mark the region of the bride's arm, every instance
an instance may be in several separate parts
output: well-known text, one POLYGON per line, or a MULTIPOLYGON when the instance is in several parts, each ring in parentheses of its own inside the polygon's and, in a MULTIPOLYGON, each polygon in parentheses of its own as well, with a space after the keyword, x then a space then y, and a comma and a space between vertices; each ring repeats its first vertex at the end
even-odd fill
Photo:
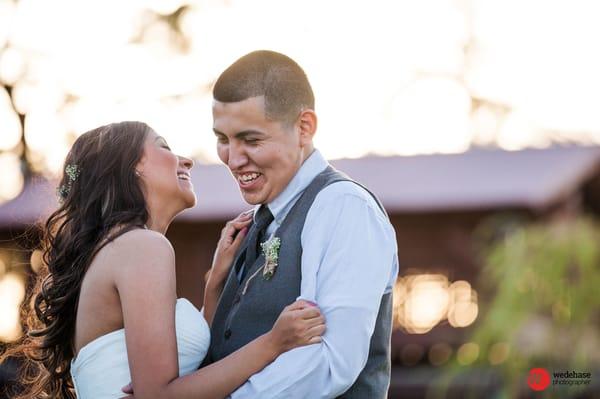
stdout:
POLYGON ((119 268, 115 268, 115 282, 122 306, 129 366, 136 398, 179 399, 224 398, 242 384, 252 375, 261 370, 283 352, 295 347, 320 342, 320 336, 324 331, 324 321, 318 309, 300 301, 286 308, 271 331, 261 336, 224 359, 185 377, 178 378, 179 373, 175 324, 176 289, 175 282, 175 259, 173 249, 165 237, 152 231, 140 230, 128 235, 128 240, 122 240, 118 252, 119 268))
MULTIPOLYGON (((194 373, 177 379, 170 383, 164 398, 222 399, 237 389, 251 377, 275 360, 279 355, 293 348, 321 342, 321 336, 325 330, 324 321, 319 309, 303 301, 298 301, 285 308, 275 324, 272 330, 262 335, 228 356, 219 361, 200 369, 194 373)), ((136 398, 138 397, 136 387, 136 398)))
POLYGON ((241 244, 247 232, 248 227, 252 220, 252 212, 244 212, 234 219, 228 222, 221 232, 221 236, 216 248, 212 266, 206 283, 204 292, 203 313, 208 324, 211 325, 218 302, 230 269, 234 260, 235 255, 241 244))

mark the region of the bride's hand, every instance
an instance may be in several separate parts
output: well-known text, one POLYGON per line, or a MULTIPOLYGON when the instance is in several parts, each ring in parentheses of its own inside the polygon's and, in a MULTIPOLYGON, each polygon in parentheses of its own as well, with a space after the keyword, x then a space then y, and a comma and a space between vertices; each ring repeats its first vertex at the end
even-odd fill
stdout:
POLYGON ((251 225, 253 212, 250 210, 241 214, 234 219, 226 223, 225 227, 222 229, 221 236, 217 245, 213 261, 209 278, 216 283, 224 282, 227 277, 230 268, 234 260, 235 255, 248 231, 248 225, 251 225))
POLYGON ((325 319, 316 305, 310 302, 303 300, 298 300, 285 308, 280 315, 269 333, 269 339, 274 346, 277 353, 282 353, 294 348, 321 342, 321 335, 326 331, 325 319))

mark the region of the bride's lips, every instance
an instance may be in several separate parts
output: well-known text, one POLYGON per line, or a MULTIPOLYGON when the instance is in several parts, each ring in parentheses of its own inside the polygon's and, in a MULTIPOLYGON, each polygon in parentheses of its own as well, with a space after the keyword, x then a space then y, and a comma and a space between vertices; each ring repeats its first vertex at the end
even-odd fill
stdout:
POLYGON ((191 175, 190 175, 189 171, 178 171, 177 175, 179 182, 182 182, 186 184, 186 185, 193 186, 191 179, 191 175))

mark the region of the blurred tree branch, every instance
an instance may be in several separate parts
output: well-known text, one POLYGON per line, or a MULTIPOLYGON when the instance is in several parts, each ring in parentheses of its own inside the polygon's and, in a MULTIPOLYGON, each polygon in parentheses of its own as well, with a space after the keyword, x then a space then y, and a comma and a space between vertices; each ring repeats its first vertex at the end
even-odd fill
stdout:
POLYGON ((21 171, 24 177, 26 183, 34 174, 33 170, 28 154, 28 147, 26 138, 24 132, 26 115, 19 112, 15 104, 13 94, 14 86, 2 84, 2 85, 8 94, 12 108, 18 118, 20 126, 21 139, 19 145, 16 147, 20 161, 21 171))
MULTIPOLYGON (((21 171, 26 183, 34 174, 28 153, 28 147, 25 135, 25 123, 26 115, 19 112, 15 104, 14 95, 14 85, 9 85, 0 81, 0 85, 5 89, 8 95, 12 109, 18 117, 20 128, 21 139, 18 145, 13 149, 7 151, 10 152, 17 152, 20 160, 21 171)), ((0 60, 3 54, 10 48, 10 42, 8 41, 0 51, 0 60)), ((12 0, 12 3, 16 5, 19 3, 19 0, 12 0)), ((0 153, 5 152, 0 149, 0 153)))
MULTIPOLYGON (((19 157, 21 170, 26 183, 33 175, 34 173, 29 157, 28 147, 25 135, 25 123, 26 115, 19 112, 14 99, 14 84, 10 84, 0 81, 0 85, 5 89, 10 101, 10 105, 12 110, 18 118, 20 129, 21 138, 19 143, 15 148, 7 150, 7 152, 16 152, 19 157)), ((3 55, 10 47, 10 43, 8 41, 0 51, 0 60, 3 55)), ((18 1, 14 0, 15 5, 18 1)), ((0 150, 0 153, 5 151, 0 150)))

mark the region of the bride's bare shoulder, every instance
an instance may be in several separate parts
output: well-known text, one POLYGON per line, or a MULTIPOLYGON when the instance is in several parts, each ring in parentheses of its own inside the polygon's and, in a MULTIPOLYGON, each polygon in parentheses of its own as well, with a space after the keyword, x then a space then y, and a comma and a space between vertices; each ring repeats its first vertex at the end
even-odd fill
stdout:
POLYGON ((113 243, 124 245, 128 245, 144 243, 152 243, 158 245, 165 245, 169 247, 172 247, 168 239, 162 234, 153 230, 137 228, 119 235, 115 240, 114 238, 113 243))
POLYGON ((124 319, 133 312, 145 309, 148 305, 148 292, 167 303, 175 303, 176 295, 176 284, 175 259, 173 247, 164 235, 150 230, 136 229, 119 236, 109 244, 107 250, 111 251, 109 262, 112 264, 108 278, 112 279, 114 286, 118 292, 124 319))
POLYGON ((146 263, 150 260, 154 263, 158 260, 165 260, 174 261, 174 250, 168 239, 162 234, 151 230, 143 229, 135 229, 122 234, 114 239, 101 250, 106 258, 118 258, 120 262, 129 261, 136 263, 142 262, 146 263))

